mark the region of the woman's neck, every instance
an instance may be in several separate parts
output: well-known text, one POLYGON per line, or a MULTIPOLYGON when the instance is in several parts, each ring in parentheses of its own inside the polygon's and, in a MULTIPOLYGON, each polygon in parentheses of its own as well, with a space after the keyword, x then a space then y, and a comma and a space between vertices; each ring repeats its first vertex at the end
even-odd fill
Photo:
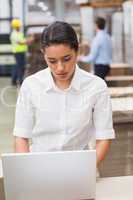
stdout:
POLYGON ((74 75, 74 72, 72 75, 68 80, 61 80, 55 79, 55 78, 51 72, 51 74, 52 76, 55 84, 59 89, 64 90, 69 88, 74 75))
POLYGON ((72 80, 64 81, 56 81, 55 79, 55 83, 58 88, 62 90, 69 88, 71 81, 72 80))

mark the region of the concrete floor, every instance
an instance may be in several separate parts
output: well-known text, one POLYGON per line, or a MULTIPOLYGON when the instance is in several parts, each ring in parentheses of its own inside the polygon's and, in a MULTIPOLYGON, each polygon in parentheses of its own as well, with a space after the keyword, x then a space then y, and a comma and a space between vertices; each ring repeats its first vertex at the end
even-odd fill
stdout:
POLYGON ((3 153, 8 152, 12 152, 13 150, 13 138, 12 133, 14 121, 14 113, 16 101, 17 94, 18 92, 14 86, 13 88, 10 84, 10 78, 0 78, 0 154, 3 153))

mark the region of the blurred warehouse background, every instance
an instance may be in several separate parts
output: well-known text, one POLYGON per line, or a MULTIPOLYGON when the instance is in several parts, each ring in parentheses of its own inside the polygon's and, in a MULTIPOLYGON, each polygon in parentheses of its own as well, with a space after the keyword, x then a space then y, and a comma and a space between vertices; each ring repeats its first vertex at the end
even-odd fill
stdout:
MULTIPOLYGON (((72 24, 78 35, 79 40, 81 44, 87 44, 90 46, 95 34, 94 29, 94 20, 96 16, 101 16, 107 19, 107 30, 111 36, 113 48, 113 60, 110 73, 106 80, 107 80, 112 101, 113 115, 114 127, 116 131, 116 139, 113 143, 107 159, 103 163, 100 170, 102 176, 117 176, 133 174, 133 147, 132 149, 133 141, 133 1, 115 0, 0 0, 0 92, 1 96, 0 107, 0 152, 12 152, 12 131, 14 120, 14 112, 18 89, 10 86, 10 79, 12 67, 15 65, 15 60, 11 50, 10 38, 11 28, 11 22, 13 18, 19 18, 22 23, 22 31, 27 35, 34 35, 35 41, 29 46, 29 50, 27 54, 26 76, 34 73, 46 67, 45 62, 42 57, 40 50, 40 35, 44 27, 45 27, 50 23, 56 20, 63 20, 72 24)), ((85 63, 79 63, 82 68, 89 72, 91 66, 85 63)))
MULTIPOLYGON (((109 23, 107 28, 111 36, 113 44, 113 63, 122 63, 133 64, 132 58, 133 42, 133 22, 132 24, 133 16, 133 1, 113 0, 74 0, 43 0, 45 1, 39 0, 1 0, 0 3, 0 74, 10 74, 11 68, 15 61, 11 53, 11 47, 10 43, 9 38, 11 32, 11 28, 10 23, 13 18, 18 18, 22 21, 23 25, 23 31, 27 34, 35 34, 36 39, 34 45, 33 43, 33 48, 30 48, 30 51, 35 54, 35 49, 39 43, 39 37, 41 32, 43 28, 51 22, 55 20, 64 20, 72 24, 76 31, 79 36, 80 41, 85 42, 91 43, 94 36, 94 17, 99 15, 105 17, 109 23)), ((33 62, 32 67, 33 69, 33 62)), ((36 51, 37 54, 37 48, 36 51)))

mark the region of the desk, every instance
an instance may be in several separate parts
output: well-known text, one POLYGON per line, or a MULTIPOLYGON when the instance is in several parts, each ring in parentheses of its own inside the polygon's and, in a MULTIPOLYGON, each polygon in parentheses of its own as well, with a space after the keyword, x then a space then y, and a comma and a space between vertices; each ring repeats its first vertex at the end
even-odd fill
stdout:
POLYGON ((0 159, 0 200, 5 200, 4 196, 4 192, 3 181, 2 168, 2 163, 0 159))
MULTIPOLYGON (((133 188, 132 190, 133 184, 133 176, 122 176, 124 177, 119 177, 103 178, 99 178, 96 184, 96 200, 132 200, 133 198, 133 188)), ((0 200, 4 200, 3 187, 3 182, 1 166, 0 165, 0 200)), ((1 165, 1 162, 0 164, 1 165)))
POLYGON ((96 188, 96 200, 129 200, 133 199, 133 176, 124 176, 122 177, 118 177, 102 178, 97 181, 96 188))

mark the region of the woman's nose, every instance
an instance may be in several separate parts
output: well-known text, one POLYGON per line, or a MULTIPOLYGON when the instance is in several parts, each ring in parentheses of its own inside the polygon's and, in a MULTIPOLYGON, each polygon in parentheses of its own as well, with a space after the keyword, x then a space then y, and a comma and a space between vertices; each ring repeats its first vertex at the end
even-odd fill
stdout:
POLYGON ((63 71, 64 69, 64 64, 60 61, 59 60, 57 67, 58 71, 63 71))

